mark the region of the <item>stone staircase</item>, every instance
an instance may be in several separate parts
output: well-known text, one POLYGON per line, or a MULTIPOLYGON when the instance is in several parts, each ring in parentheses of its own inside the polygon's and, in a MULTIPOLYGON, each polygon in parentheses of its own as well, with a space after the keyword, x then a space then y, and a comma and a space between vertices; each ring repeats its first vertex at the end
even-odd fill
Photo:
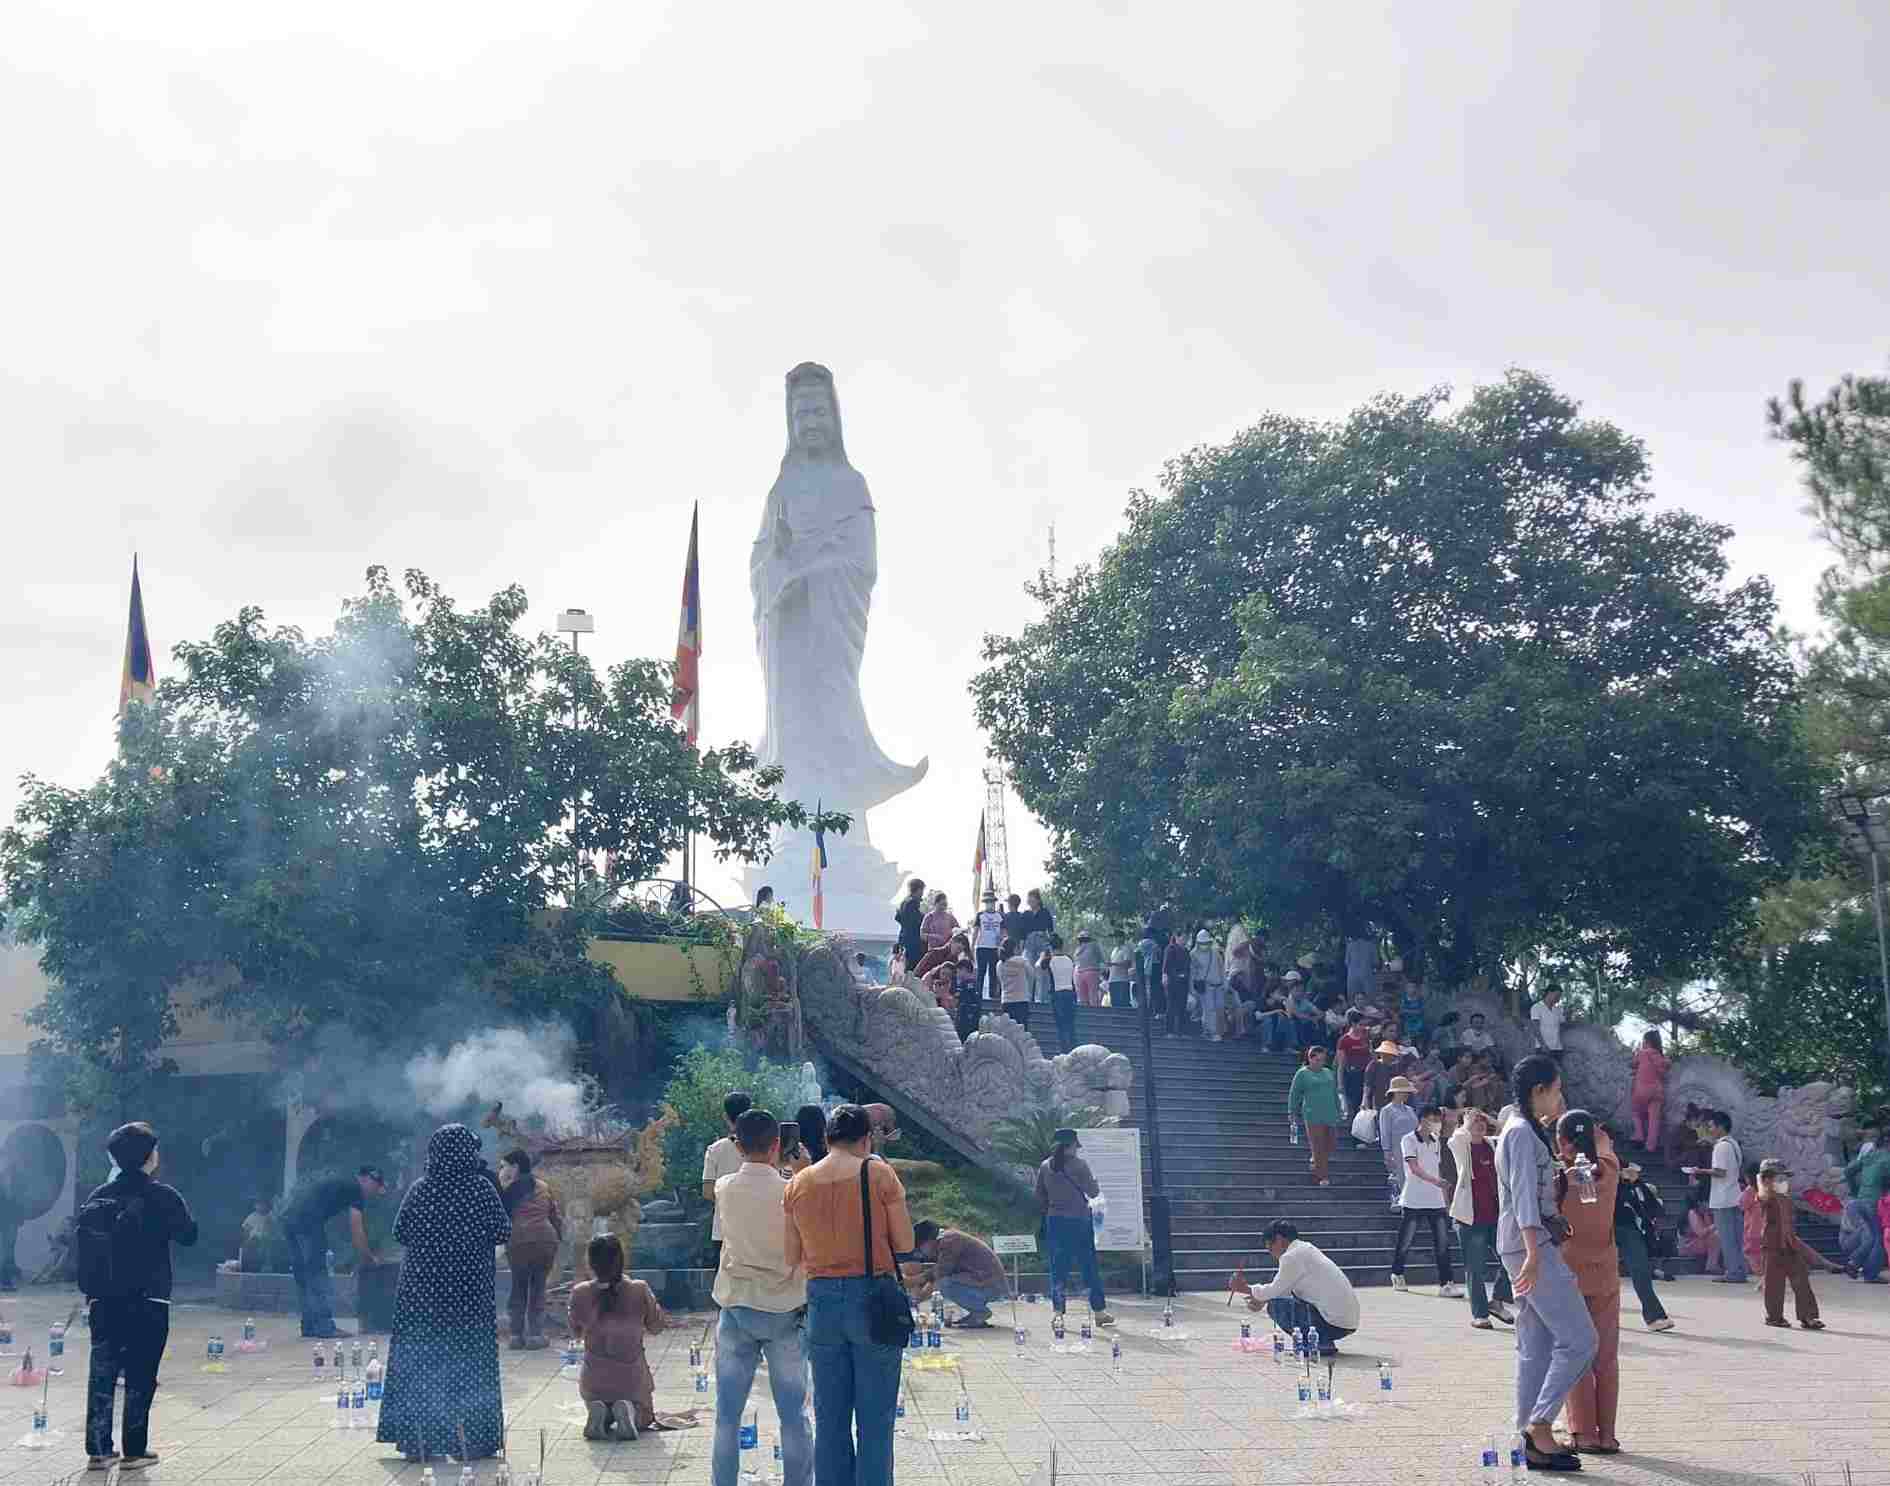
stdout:
MULTIPOLYGON (((1293 1055, 1262 1052, 1253 1041, 1209 1043, 1196 1036, 1164 1038, 1158 1032, 1152 1043, 1161 1128, 1161 1173, 1171 1204, 1173 1262, 1178 1290, 1223 1290, 1237 1264, 1260 1279, 1274 1269, 1261 1240, 1266 1227, 1282 1217, 1335 1260, 1357 1285, 1388 1285, 1399 1216, 1392 1208, 1381 1153, 1374 1147, 1359 1151, 1343 1131, 1331 1161, 1331 1186, 1319 1189, 1311 1180, 1306 1146, 1291 1145, 1285 1113, 1288 1089, 1298 1062, 1293 1055)), ((1147 1122, 1147 1083, 1139 1011, 1079 1007, 1076 1022, 1077 1042, 1099 1044, 1128 1057, 1136 1070, 1128 1122, 1143 1130, 1144 1190, 1153 1190, 1147 1122)), ((1673 1170, 1649 1167, 1676 1226, 1683 1226, 1687 1181, 1673 1170)), ((1406 1267, 1410 1284, 1434 1284, 1437 1278, 1426 1232, 1420 1232, 1406 1267)), ((1836 1227, 1800 1213, 1800 1230, 1806 1241, 1835 1259, 1836 1227)), ((1055 1041, 1049 1007, 1033 1008, 1032 1029, 1043 1041, 1055 1041)), ((1684 1259, 1672 1267, 1698 1268, 1684 1259)), ((1462 1263, 1453 1243, 1453 1265, 1462 1263)))

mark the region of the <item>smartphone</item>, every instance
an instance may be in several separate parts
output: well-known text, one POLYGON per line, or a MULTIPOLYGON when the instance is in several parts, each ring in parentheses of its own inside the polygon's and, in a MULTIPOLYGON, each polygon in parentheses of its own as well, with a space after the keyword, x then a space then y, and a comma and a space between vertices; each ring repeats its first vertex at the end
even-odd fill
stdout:
POLYGON ((779 1126, 781 1150, 781 1159, 785 1161, 799 1150, 801 1143, 801 1130, 797 1121, 782 1121, 779 1126))

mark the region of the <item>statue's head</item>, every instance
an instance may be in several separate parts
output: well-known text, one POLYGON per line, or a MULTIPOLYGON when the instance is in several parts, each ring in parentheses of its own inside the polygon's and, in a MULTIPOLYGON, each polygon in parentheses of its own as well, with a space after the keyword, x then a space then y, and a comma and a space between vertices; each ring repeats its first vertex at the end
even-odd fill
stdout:
POLYGON ((793 368, 786 376, 786 403, 790 452, 809 459, 846 461, 834 378, 827 368, 807 361, 793 368))

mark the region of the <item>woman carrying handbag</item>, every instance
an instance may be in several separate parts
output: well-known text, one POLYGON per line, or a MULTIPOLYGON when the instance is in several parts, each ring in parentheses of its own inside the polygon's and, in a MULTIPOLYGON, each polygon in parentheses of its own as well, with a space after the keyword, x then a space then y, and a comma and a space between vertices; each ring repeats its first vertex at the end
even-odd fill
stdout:
POLYGON ((838 1107, 828 1119, 826 1156, 794 1177, 784 1193, 786 1263, 803 1268, 808 1280, 807 1337, 815 1390, 815 1486, 889 1486, 893 1478, 893 1430, 904 1348, 911 1328, 911 1312, 899 1276, 897 1257, 914 1249, 914 1234, 902 1184, 890 1166, 872 1156, 872 1125, 865 1109, 851 1104, 838 1107))

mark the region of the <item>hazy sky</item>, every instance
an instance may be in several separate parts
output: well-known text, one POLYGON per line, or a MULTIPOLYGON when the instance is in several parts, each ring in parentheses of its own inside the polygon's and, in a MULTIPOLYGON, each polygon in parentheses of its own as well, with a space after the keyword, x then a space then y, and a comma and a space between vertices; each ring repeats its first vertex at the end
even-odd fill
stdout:
MULTIPOLYGON (((1821 551, 1762 406, 1794 374, 1814 383, 1886 366, 1885 11, 1881 6, 1615 5, 851 4, 800 6, 334 2, 303 12, 249 3, 12 4, 0 73, 8 229, 0 245, 0 420, 8 581, 0 598, 0 806, 10 815, 23 770, 82 783, 109 754, 131 552, 139 549, 158 657, 251 602, 277 620, 325 628, 368 564, 423 567, 467 603, 520 581, 546 626, 566 604, 596 612, 595 659, 670 653, 690 502, 703 504, 706 737, 753 737, 761 718, 746 559, 784 442, 781 373, 803 358, 834 368, 852 457, 879 506, 880 571, 864 680, 870 720, 894 758, 932 757, 930 779, 872 819, 882 849, 965 896, 983 752, 964 691, 982 632, 1019 625, 1052 520, 1062 563, 1093 555, 1117 528, 1124 494, 1189 445, 1223 438, 1267 409, 1335 416, 1376 391, 1469 385, 1521 363, 1650 442, 1661 497, 1732 524, 1738 568, 1772 575, 1788 617, 1806 623, 1821 551)), ((1017 876, 1035 877, 1044 838, 1012 811, 1017 876)))

